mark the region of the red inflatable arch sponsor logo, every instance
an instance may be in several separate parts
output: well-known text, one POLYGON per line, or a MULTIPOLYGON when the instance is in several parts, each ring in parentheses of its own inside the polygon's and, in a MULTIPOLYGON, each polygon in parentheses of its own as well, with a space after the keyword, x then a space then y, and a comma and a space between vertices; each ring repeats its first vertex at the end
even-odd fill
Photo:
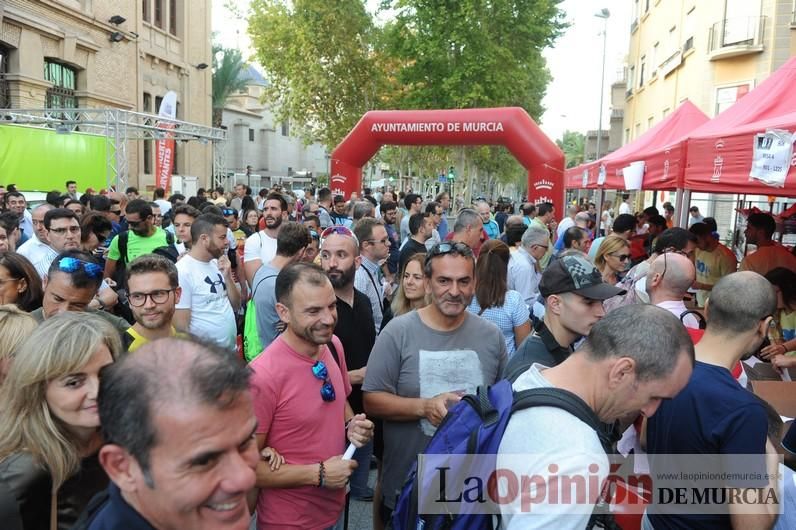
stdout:
POLYGON ((527 171, 529 200, 535 203, 547 201, 554 203, 557 212, 562 212, 564 193, 564 153, 539 128, 524 109, 516 107, 474 109, 414 111, 373 111, 366 113, 344 140, 336 147, 331 156, 330 187, 333 193, 350 197, 352 192, 360 192, 363 167, 383 145, 504 145, 527 171))

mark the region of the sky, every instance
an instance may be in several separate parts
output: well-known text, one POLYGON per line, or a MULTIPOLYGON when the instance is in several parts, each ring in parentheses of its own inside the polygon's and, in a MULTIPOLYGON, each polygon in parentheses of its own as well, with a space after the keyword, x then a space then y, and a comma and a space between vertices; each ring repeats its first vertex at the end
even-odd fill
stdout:
MULTIPOLYGON (((600 103, 600 85, 603 43, 602 31, 605 24, 603 20, 593 15, 605 7, 612 13, 607 22, 607 30, 605 76, 605 89, 602 113, 604 130, 608 127, 610 112, 610 86, 617 78, 622 69, 628 51, 632 2, 628 0, 564 0, 561 5, 570 26, 553 47, 544 51, 553 80, 547 87, 547 94, 543 101, 546 111, 539 126, 552 139, 560 139, 565 129, 583 132, 597 129, 600 103)), ((223 46, 240 48, 246 59, 252 54, 245 21, 236 19, 225 7, 227 0, 212 0, 212 27, 223 46)), ((249 0, 231 0, 243 14, 248 10, 249 0)), ((374 12, 379 0, 367 0, 368 7, 374 12)), ((378 17, 383 20, 390 13, 383 13, 378 17)))

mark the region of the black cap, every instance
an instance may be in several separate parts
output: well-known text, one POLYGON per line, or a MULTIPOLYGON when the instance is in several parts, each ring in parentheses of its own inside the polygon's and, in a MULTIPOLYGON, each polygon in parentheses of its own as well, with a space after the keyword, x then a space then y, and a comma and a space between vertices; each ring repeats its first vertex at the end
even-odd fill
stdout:
POLYGON ((585 256, 570 254, 550 262, 542 275, 539 287, 540 292, 545 298, 553 294, 572 292, 589 299, 598 300, 605 300, 614 296, 625 294, 627 290, 605 283, 600 272, 585 256))

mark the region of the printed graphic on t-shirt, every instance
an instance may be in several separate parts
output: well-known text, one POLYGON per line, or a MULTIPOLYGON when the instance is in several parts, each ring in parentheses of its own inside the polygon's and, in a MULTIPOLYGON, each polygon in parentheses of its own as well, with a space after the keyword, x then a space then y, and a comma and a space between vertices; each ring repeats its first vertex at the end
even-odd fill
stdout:
MULTIPOLYGON (((474 393, 478 385, 484 384, 483 377, 483 370, 477 353, 473 350, 433 351, 419 349, 419 374, 420 398, 431 398, 444 392, 461 391, 467 394, 474 393)), ((436 428, 425 418, 419 421, 424 434, 432 437, 435 432, 436 428)))
POLYGON ((223 293, 226 291, 226 286, 224 282, 221 274, 217 274, 218 278, 217 280, 212 280, 209 275, 205 277, 204 282, 210 285, 210 292, 214 294, 218 294, 216 286, 220 285, 223 293))

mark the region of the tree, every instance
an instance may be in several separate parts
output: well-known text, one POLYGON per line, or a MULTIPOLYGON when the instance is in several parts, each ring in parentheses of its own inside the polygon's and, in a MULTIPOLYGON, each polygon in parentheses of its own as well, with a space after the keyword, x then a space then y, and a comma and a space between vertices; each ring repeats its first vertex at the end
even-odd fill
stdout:
POLYGON ((230 95, 245 88, 249 80, 241 77, 247 67, 241 56, 241 52, 236 49, 227 49, 218 44, 212 44, 212 93, 213 127, 221 127, 223 109, 230 95))
POLYGON ((561 139, 555 141, 559 148, 564 152, 566 161, 566 168, 570 168, 575 167, 583 163, 584 159, 585 141, 585 137, 582 133, 566 130, 563 134, 561 139))
POLYGON ((401 108, 425 109, 436 108, 448 109, 499 106, 521 106, 537 120, 543 112, 541 101, 550 76, 541 51, 553 43, 566 26, 558 6, 560 0, 458 0, 454 2, 429 2, 425 0, 397 0, 382 2, 382 6, 397 9, 396 19, 385 27, 387 53, 403 65, 398 74, 399 85, 405 88, 396 101, 401 108))
POLYGON ((263 67, 270 85, 266 88, 265 99, 273 105, 278 120, 288 119, 297 126, 299 134, 308 142, 317 140, 331 148, 341 141, 366 111, 376 107, 383 78, 376 64, 373 42, 377 39, 376 30, 362 0, 296 0, 289 2, 278 0, 253 0, 249 23, 249 31, 258 61, 263 67))

